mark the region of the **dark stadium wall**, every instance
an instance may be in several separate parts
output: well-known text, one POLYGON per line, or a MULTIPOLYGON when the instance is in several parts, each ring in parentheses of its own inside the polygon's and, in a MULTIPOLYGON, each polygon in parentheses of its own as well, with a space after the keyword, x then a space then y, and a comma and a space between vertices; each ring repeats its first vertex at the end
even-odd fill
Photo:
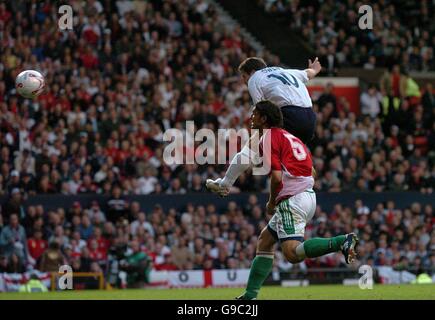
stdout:
MULTIPOLYGON (((422 204, 431 204, 435 207, 435 197, 417 192, 393 192, 375 193, 353 192, 351 193, 317 193, 317 203, 325 212, 330 212, 336 204, 340 203, 344 206, 354 207, 355 201, 361 199, 365 205, 373 209, 376 204, 388 201, 395 201, 396 207, 401 208, 409 206, 415 202, 422 204)), ((211 193, 201 194, 167 195, 168 194, 154 195, 125 196, 128 201, 137 201, 141 204, 141 209, 149 212, 158 204, 165 210, 172 208, 179 210, 183 210, 187 204, 202 205, 214 204, 218 210, 223 211, 227 206, 230 201, 234 201, 243 207, 248 201, 248 197, 253 193, 245 193, 235 194, 223 199, 211 193)), ((107 201, 110 197, 106 196, 93 194, 69 196, 59 195, 40 195, 28 198, 24 205, 26 206, 42 204, 46 210, 60 208, 58 207, 71 208, 75 201, 79 201, 84 208, 90 207, 92 201, 97 200, 104 210, 107 201)), ((260 204, 265 205, 268 197, 268 193, 257 193, 260 204)), ((0 204, 7 202, 7 197, 0 197, 0 204)))
POLYGON ((266 15, 264 11, 251 0, 216 0, 234 18, 260 41, 269 50, 274 54, 278 55, 283 63, 289 67, 296 68, 303 68, 307 66, 308 57, 313 57, 315 53, 302 41, 287 27, 279 22, 277 18, 266 15))

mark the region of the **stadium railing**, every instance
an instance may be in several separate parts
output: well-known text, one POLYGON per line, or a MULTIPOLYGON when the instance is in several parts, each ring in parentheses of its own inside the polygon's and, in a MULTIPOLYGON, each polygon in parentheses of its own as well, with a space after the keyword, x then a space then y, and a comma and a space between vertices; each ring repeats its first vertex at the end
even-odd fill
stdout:
MULTIPOLYGON (((124 198, 130 202, 135 201, 139 202, 141 209, 147 212, 151 212, 158 203, 165 211, 171 208, 184 209, 187 204, 200 205, 214 204, 218 210, 226 210, 229 201, 234 201, 242 206, 246 204, 250 195, 255 194, 258 198, 259 204, 265 204, 269 195, 266 193, 255 193, 243 192, 245 193, 233 194, 225 198, 220 198, 211 193, 203 193, 199 195, 195 193, 176 195, 163 194, 151 195, 129 195, 124 198)), ((337 193, 319 192, 316 193, 318 204, 321 206, 322 210, 329 211, 333 210, 334 206, 339 203, 345 206, 354 207, 356 200, 362 200, 367 207, 374 208, 377 204, 389 201, 393 201, 397 208, 405 208, 414 203, 419 203, 422 205, 429 204, 435 207, 435 197, 431 194, 424 194, 417 192, 398 192, 390 191, 388 192, 341 192, 337 193)), ((93 201, 97 201, 104 212, 106 205, 110 197, 98 194, 68 195, 50 195, 43 194, 35 196, 29 196, 23 204, 25 208, 31 205, 42 205, 46 211, 61 208, 71 208, 74 202, 79 202, 83 208, 89 208, 93 201)), ((10 199, 6 196, 0 196, 0 205, 4 204, 10 199)))
MULTIPOLYGON (((103 272, 73 272, 73 283, 74 289, 98 289, 100 290, 105 289, 105 278, 103 272)), ((59 284, 61 277, 66 275, 63 273, 55 272, 51 272, 51 282, 50 286, 52 291, 59 290, 59 284)))

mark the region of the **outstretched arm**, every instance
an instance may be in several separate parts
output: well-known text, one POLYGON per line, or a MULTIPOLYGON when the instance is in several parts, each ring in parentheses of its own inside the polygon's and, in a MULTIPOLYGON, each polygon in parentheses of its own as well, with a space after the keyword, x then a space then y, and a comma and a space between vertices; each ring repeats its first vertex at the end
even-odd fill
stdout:
POLYGON ((310 58, 308 61, 308 68, 306 69, 305 70, 309 79, 311 80, 312 79, 321 71, 322 67, 319 61, 318 62, 318 57, 316 57, 313 63, 310 58))

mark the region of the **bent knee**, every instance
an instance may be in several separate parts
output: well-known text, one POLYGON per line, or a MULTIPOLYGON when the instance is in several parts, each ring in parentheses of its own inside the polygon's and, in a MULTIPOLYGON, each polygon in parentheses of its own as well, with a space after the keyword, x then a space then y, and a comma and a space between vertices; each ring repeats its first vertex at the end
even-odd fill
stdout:
POLYGON ((296 253, 296 250, 292 250, 290 251, 284 252, 284 257, 285 255, 286 260, 293 264, 301 263, 300 262, 304 260, 300 258, 299 258, 296 253))
POLYGON ((292 257, 287 260, 291 263, 294 264, 295 264, 299 263, 303 261, 304 260, 297 257, 292 257))

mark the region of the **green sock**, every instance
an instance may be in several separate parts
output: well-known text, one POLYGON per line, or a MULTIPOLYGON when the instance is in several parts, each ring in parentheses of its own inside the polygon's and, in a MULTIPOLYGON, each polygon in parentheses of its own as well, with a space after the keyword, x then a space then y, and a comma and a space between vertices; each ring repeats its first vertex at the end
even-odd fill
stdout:
POLYGON ((345 235, 341 235, 331 238, 313 238, 305 241, 303 246, 305 253, 306 257, 313 258, 325 255, 326 254, 339 251, 341 248, 341 246, 344 242, 346 237, 345 235))
POLYGON ((258 297, 257 296, 260 288, 265 280, 268 276, 272 269, 273 263, 273 256, 268 257, 262 256, 256 256, 253 261, 250 270, 245 296, 250 299, 258 297))

